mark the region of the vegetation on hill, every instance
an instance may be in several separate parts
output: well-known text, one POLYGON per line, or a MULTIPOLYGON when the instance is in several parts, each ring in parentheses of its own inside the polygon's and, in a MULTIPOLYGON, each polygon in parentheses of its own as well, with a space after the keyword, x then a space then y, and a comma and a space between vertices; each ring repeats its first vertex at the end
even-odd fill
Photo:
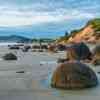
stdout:
POLYGON ((89 21, 87 25, 92 25, 95 30, 95 32, 100 31, 100 18, 99 18, 89 21))

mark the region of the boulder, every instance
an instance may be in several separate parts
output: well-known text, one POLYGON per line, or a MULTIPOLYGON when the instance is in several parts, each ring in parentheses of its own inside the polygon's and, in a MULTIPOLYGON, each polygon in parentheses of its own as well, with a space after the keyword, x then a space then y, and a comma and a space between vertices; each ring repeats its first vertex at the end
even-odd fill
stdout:
POLYGON ((59 58, 57 61, 57 63, 63 63, 69 60, 64 58, 59 58))
POLYGON ((68 62, 58 65, 57 69, 55 70, 52 76, 51 81, 51 86, 55 88, 68 89, 81 89, 93 87, 97 85, 98 84, 98 80, 96 75, 92 69, 91 69, 86 65, 79 62, 68 62))
POLYGON ((94 56, 92 62, 94 65, 100 65, 100 45, 98 45, 94 48, 93 53, 94 56))
POLYGON ((30 48, 31 50, 31 46, 27 45, 23 47, 22 50, 24 52, 28 52, 29 50, 30 48))
POLYGON ((54 45, 49 45, 48 47, 48 51, 53 53, 58 52, 56 50, 56 46, 54 45))
POLYGON ((66 50, 66 46, 61 44, 58 44, 57 47, 58 50, 61 51, 65 51, 66 50))
POLYGON ((91 60, 92 54, 89 48, 85 43, 81 42, 82 43, 77 43, 73 44, 67 48, 67 58, 70 60, 84 60, 88 59, 91 60))
POLYGON ((48 48, 48 46, 46 45, 41 45, 41 47, 39 48, 47 50, 48 48))
POLYGON ((16 50, 20 49, 20 47, 15 45, 11 46, 8 46, 10 50, 11 48, 13 50, 14 49, 18 49, 16 50))
POLYGON ((39 49, 38 52, 44 52, 43 49, 39 49))
POLYGON ((11 53, 8 53, 4 55, 3 58, 5 60, 17 60, 17 56, 15 54, 11 53))
POLYGON ((93 51, 94 54, 96 55, 100 55, 100 45, 96 45, 96 46, 93 51))

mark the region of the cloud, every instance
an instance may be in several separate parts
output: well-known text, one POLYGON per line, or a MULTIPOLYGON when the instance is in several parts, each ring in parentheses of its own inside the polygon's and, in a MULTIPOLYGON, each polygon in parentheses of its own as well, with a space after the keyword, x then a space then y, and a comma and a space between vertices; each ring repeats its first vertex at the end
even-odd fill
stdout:
POLYGON ((25 12, 18 10, 10 10, 8 9, 4 11, 2 10, 0 10, 1 15, 0 18, 0 26, 11 26, 26 25, 33 25, 31 24, 35 25, 49 23, 55 23, 63 21, 79 19, 89 18, 93 18, 94 16, 93 14, 79 11, 77 10, 72 10, 60 9, 53 11, 44 11, 40 12, 34 11, 30 10, 32 11, 25 11, 27 12, 23 11, 25 12))
POLYGON ((86 0, 82 1, 79 1, 79 5, 77 1, 75 0, 69 0, 65 2, 64 3, 59 0, 58 1, 58 2, 51 0, 51 2, 47 0, 44 2, 41 1, 43 0, 40 0, 37 2, 34 0, 34 3, 33 0, 28 0, 31 2, 29 2, 26 0, 21 0, 24 1, 20 3, 19 0, 15 0, 15 2, 10 2, 13 0, 8 0, 6 4, 0 6, 0 26, 12 26, 35 25, 39 25, 47 23, 58 23, 71 20, 86 19, 90 19, 100 15, 98 10, 99 10, 100 6, 99 8, 98 4, 95 6, 93 6, 93 3, 90 3, 90 0, 88 0, 88 3, 86 0), (68 5, 71 4, 73 5, 68 5), (7 4, 8 3, 10 4, 7 4), (67 4, 64 4, 65 3, 67 4), (89 5, 90 4, 92 5, 89 5))
POLYGON ((73 10, 59 9, 59 10, 52 12, 46 12, 36 13, 36 11, 33 15, 33 20, 34 18, 33 23, 39 23, 54 22, 58 22, 70 20, 80 19, 93 18, 94 18, 95 15, 91 13, 83 12, 77 10, 73 10))

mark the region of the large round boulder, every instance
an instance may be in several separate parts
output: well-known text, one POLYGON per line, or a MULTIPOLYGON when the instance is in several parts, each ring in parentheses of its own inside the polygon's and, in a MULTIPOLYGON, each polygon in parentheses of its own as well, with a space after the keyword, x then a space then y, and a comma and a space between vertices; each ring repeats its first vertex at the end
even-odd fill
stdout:
POLYGON ((3 58, 5 60, 17 60, 17 56, 15 54, 11 53, 8 53, 4 55, 3 58))
POLYGON ((60 64, 57 68, 53 74, 52 78, 51 79, 51 86, 55 88, 68 89, 80 89, 93 87, 97 85, 98 83, 98 81, 96 75, 92 69, 91 69, 86 65, 79 62, 65 62, 67 63, 60 64))
POLYGON ((67 58, 70 60, 87 60, 85 59, 91 60, 92 53, 91 52, 89 48, 86 44, 82 42, 83 43, 77 43, 73 44, 67 48, 67 58))

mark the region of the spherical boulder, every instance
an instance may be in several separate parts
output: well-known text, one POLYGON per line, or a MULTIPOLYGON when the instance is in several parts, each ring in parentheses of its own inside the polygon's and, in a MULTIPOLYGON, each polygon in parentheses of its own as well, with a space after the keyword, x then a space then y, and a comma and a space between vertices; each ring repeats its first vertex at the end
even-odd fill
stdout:
POLYGON ((17 56, 15 54, 11 53, 8 53, 4 55, 3 58, 5 60, 17 60, 17 56))
POLYGON ((97 85, 98 84, 98 80, 96 75, 92 69, 91 69, 86 65, 79 62, 65 62, 67 63, 60 64, 54 72, 51 79, 51 86, 55 88, 68 89, 80 89, 93 87, 97 85))
POLYGON ((92 53, 91 52, 89 48, 85 43, 81 42, 82 43, 77 43, 73 44, 67 48, 67 58, 70 60, 87 60, 85 59, 91 60, 92 53))

